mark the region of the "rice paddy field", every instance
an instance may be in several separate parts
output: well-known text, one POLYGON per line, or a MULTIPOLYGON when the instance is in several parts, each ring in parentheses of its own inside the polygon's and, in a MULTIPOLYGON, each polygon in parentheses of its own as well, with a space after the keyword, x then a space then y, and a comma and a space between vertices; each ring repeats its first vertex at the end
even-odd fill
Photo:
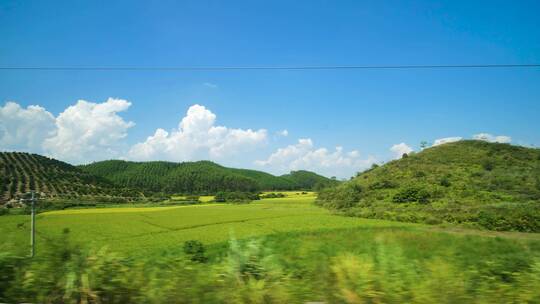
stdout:
MULTIPOLYGON (((314 193, 286 192, 286 198, 265 199, 247 204, 221 204, 217 203, 196 205, 155 207, 125 207, 63 210, 46 212, 37 215, 37 234, 38 244, 60 235, 65 228, 69 229, 72 238, 89 247, 101 247, 106 246, 112 251, 134 255, 147 255, 158 254, 180 248, 185 241, 198 240, 208 245, 226 242, 232 237, 240 239, 284 233, 292 233, 361 228, 399 228, 412 229, 415 225, 387 221, 371 220, 337 216, 312 204, 315 197, 314 193)), ((0 217, 0 234, 3 238, 2 249, 8 251, 27 252, 30 232, 29 215, 24 215, 0 217)))
MULTIPOLYGON (((472 230, 463 230, 391 221, 367 219, 341 216, 314 205, 315 193, 285 192, 286 198, 271 198, 244 204, 209 203, 197 205, 164 206, 154 207, 147 206, 73 209, 45 212, 37 215, 37 244, 42 245, 52 238, 58 237, 65 229, 69 229, 71 238, 88 247, 106 247, 112 251, 133 255, 152 255, 179 249, 184 242, 190 240, 198 240, 207 245, 213 245, 225 243, 232 238, 241 239, 286 235, 292 235, 296 238, 305 234, 307 240, 314 235, 329 236, 342 234, 351 236, 347 242, 353 244, 362 236, 378 237, 382 236, 389 237, 407 234, 421 239, 428 235, 430 240, 439 238, 457 241, 470 238, 501 240, 526 244, 540 242, 540 234, 526 233, 502 233, 472 230)), ((3 251, 26 253, 29 249, 30 215, 0 216, 0 235, 2 239, 0 247, 3 251)), ((202 202, 210 202, 213 197, 207 196, 202 202)))
MULTIPOLYGON (((314 205, 315 193, 288 192, 284 198, 269 198, 247 204, 228 204, 208 203, 196 205, 155 207, 123 207, 67 210, 46 212, 37 215, 37 261, 54 268, 56 256, 44 249, 54 247, 84 248, 97 253, 80 264, 89 263, 80 273, 96 280, 105 273, 133 289, 123 290, 124 301, 158 302, 189 298, 185 303, 301 303, 312 301, 331 303, 510 303, 539 303, 540 296, 540 234, 501 233, 348 217, 335 214, 314 205), (184 255, 184 243, 195 239, 205 245, 204 263, 179 264, 177 256, 184 255), (69 229, 70 245, 60 242, 65 228, 69 229), (114 254, 114 258, 101 256, 103 248, 114 254), (102 258, 108 263, 98 263, 103 269, 95 265, 102 258), (137 278, 137 281, 124 281, 129 277, 137 278)), ((0 217, 1 252, 23 256, 29 252, 29 215, 10 215, 0 217)), ((53 268, 31 268, 35 276, 49 276, 53 268)), ((21 299, 19 291, 12 299, 22 300, 43 299, 36 296, 21 299)), ((96 281, 95 285, 112 284, 108 278, 106 283, 96 281)), ((57 277, 48 279, 56 284, 57 277)), ((108 292, 116 293, 120 287, 108 292)))

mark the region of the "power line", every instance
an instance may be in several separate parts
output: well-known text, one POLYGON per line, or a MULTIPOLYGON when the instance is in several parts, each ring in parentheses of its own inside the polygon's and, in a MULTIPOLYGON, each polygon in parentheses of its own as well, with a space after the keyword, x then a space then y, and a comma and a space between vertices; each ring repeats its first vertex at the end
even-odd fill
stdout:
POLYGON ((473 64, 471 65, 355 65, 333 66, 0 66, 0 70, 37 71, 224 71, 247 70, 363 70, 386 69, 473 69, 496 68, 533 68, 540 67, 540 64, 473 64))

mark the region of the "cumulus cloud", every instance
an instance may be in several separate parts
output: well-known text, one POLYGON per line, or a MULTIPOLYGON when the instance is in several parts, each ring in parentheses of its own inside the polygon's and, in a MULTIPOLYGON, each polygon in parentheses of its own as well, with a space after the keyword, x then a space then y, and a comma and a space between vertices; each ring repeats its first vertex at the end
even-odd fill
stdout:
POLYGON ((463 139, 462 137, 448 137, 444 138, 440 138, 435 140, 433 144, 433 146, 436 146, 448 143, 459 141, 463 139))
POLYGON ((3 150, 11 150, 35 152, 41 153, 44 140, 49 137, 54 135, 56 131, 55 124, 55 119, 53 115, 40 106, 34 105, 23 108, 18 104, 14 102, 8 102, 2 107, 0 107, 0 148, 3 150))
POLYGON ((104 159, 118 156, 120 152, 120 140, 126 137, 128 129, 135 125, 133 122, 127 122, 116 113, 126 111, 131 105, 131 103, 122 99, 109 98, 106 102, 100 103, 96 103, 80 100, 74 105, 69 107, 59 114, 56 120, 56 126, 57 130, 54 136, 46 139, 43 146, 45 150, 53 157, 72 162, 79 163, 91 160, 104 159))
POLYGON ((278 132, 278 135, 285 137, 287 137, 289 135, 288 130, 284 129, 284 130, 278 132))
POLYGON ((501 135, 495 136, 491 134, 487 133, 481 133, 473 135, 473 139, 477 140, 481 140, 489 142, 504 143, 510 143, 512 139, 511 138, 510 136, 501 135))
POLYGON ((131 104, 125 100, 109 98, 105 103, 96 103, 80 100, 76 104, 69 107, 56 117, 40 106, 30 106, 24 109, 14 102, 8 102, 5 106, 0 108, 0 149, 13 150, 41 153, 67 162, 80 163, 95 160, 99 160, 118 156, 120 152, 120 140, 127 136, 127 130, 135 124, 123 120, 117 113, 127 110, 131 104))
POLYGON ((178 128, 168 132, 163 129, 157 129, 153 135, 148 137, 145 141, 134 145, 130 150, 128 154, 128 158, 138 160, 152 160, 159 159, 175 161, 185 161, 207 159, 212 159, 216 160, 245 151, 251 150, 266 142, 267 138, 267 131, 264 129, 257 130, 247 129, 234 129, 222 126, 215 126, 216 115, 203 106, 197 104, 190 107, 187 112, 185 117, 180 122, 178 128))
POLYGON ((311 170, 327 176, 348 177, 359 171, 367 168, 377 160, 371 156, 365 159, 360 159, 360 153, 355 150, 348 152, 344 152, 343 148, 338 146, 333 152, 325 148, 315 148, 311 139, 306 139, 299 139, 297 143, 286 147, 277 149, 277 151, 273 153, 265 160, 259 160, 255 161, 256 165, 267 168, 278 174, 286 173, 292 170, 311 170))
POLYGON ((402 157, 404 155, 403 154, 412 152, 413 150, 411 147, 406 144, 402 142, 403 143, 396 144, 391 147, 390 150, 392 152, 393 156, 394 159, 398 159, 402 157))

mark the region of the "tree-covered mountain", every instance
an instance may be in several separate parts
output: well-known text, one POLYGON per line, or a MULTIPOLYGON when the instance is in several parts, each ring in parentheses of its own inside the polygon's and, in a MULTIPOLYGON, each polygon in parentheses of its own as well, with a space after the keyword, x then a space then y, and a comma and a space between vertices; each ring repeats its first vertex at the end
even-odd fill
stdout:
POLYGON ((287 180, 296 185, 301 189, 311 189, 318 190, 329 187, 338 185, 340 182, 334 179, 330 179, 312 172, 303 170, 299 170, 297 171, 292 171, 288 174, 282 175, 281 178, 287 180))
POLYGON ((293 173, 293 177, 285 176, 281 177, 260 171, 244 169, 228 168, 209 161, 184 162, 180 163, 158 161, 144 162, 135 162, 116 160, 108 160, 80 166, 81 169, 94 175, 103 177, 118 185, 149 191, 171 193, 213 194, 220 191, 252 191, 275 190, 298 190, 302 189, 311 190, 316 183, 323 185, 334 183, 334 181, 307 171, 299 175, 293 173), (305 176, 306 180, 301 179, 305 176))
POLYGON ((494 230, 540 231, 540 149, 479 141, 458 141, 429 148, 364 172, 352 180, 333 188, 329 188, 319 193, 318 203, 329 208, 337 209, 354 216, 414 222, 441 223, 445 222, 472 225, 494 230))
POLYGON ((133 162, 118 160, 96 162, 88 165, 79 166, 84 171, 105 178, 118 185, 122 186, 131 187, 145 191, 171 193, 195 193, 200 194, 211 193, 215 193, 219 191, 255 191, 260 187, 255 180, 236 173, 231 170, 208 161, 177 163, 160 161, 144 162, 133 162))
POLYGON ((10 200, 19 198, 21 195, 30 191, 35 191, 43 197, 52 197, 71 198, 85 196, 132 197, 141 194, 117 187, 107 180, 95 176, 76 167, 66 163, 39 155, 19 152, 0 152, 0 203, 4 203, 10 200))

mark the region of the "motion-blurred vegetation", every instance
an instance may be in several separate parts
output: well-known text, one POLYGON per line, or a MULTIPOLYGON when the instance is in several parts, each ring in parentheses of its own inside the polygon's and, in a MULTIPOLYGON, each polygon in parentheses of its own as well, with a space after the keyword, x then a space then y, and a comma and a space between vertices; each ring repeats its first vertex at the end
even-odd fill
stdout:
MULTIPOLYGON (((380 236, 370 240, 364 237, 364 245, 355 250, 342 250, 345 242, 320 244, 329 237, 336 238, 335 234, 327 233, 300 241, 301 235, 275 236, 269 240, 256 239, 237 241, 233 238, 228 244, 215 248, 211 259, 206 258, 203 244, 195 240, 184 243, 183 251, 150 259, 129 259, 102 248, 97 250, 88 250, 69 240, 69 231, 65 230, 61 237, 47 242, 47 246, 35 259, 15 257, 7 253, 0 254, 0 302, 79 303, 298 303, 309 301, 322 301, 330 303, 537 303, 540 299, 540 261, 537 255, 527 253, 528 248, 508 240, 496 239, 489 240, 471 238, 455 243, 451 252, 437 252, 440 248, 427 252, 403 244, 398 239, 410 239, 404 242, 421 243, 421 237, 413 239, 406 233, 396 236, 380 236), (482 256, 477 254, 485 250, 497 250, 482 256), (458 251, 468 248, 473 250, 458 255, 458 251), (296 256, 301 252, 307 252, 306 256, 296 256)), ((337 238, 349 238, 351 234, 341 233, 337 238)), ((444 237, 439 240, 441 244, 449 239, 444 237)))

